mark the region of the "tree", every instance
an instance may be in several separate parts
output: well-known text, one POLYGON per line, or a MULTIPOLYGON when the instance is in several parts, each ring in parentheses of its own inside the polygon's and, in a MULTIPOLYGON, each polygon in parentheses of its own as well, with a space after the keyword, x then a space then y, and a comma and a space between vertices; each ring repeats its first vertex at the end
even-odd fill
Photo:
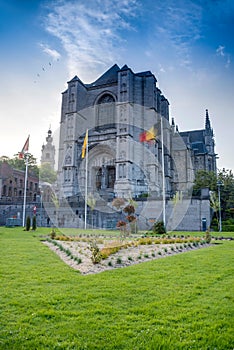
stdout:
POLYGON ((211 193, 210 199, 211 203, 211 208, 217 213, 219 208, 218 197, 218 191, 217 182, 221 181, 222 185, 220 188, 220 199, 221 203, 222 219, 226 219, 233 218, 234 214, 234 176, 231 170, 229 170, 224 168, 218 171, 218 176, 214 172, 210 172, 202 170, 198 171, 195 177, 193 192, 194 195, 200 195, 200 189, 207 187, 210 189, 211 193))
MULTIPOLYGON (((24 171, 25 169, 26 156, 25 154, 23 159, 21 159, 17 156, 19 155, 14 155, 13 159, 5 156, 3 156, 0 158, 0 162, 6 161, 4 162, 6 162, 12 167, 15 169, 24 171)), ((31 175, 38 176, 39 172, 39 171, 38 167, 36 163, 36 158, 31 154, 29 153, 27 154, 28 158, 28 170, 31 175)))
POLYGON ((193 195, 200 195, 200 192, 202 188, 208 188, 212 191, 216 191, 217 189, 217 176, 215 172, 211 171, 200 170, 196 172, 193 189, 193 195))
POLYGON ((39 173, 40 181, 45 182, 47 182, 51 184, 55 182, 57 177, 57 173, 52 169, 49 163, 43 163, 39 168, 39 173))
POLYGON ((222 214, 222 218, 225 219, 231 218, 233 217, 234 199, 234 176, 231 170, 228 170, 224 168, 221 170, 219 170, 218 175, 218 180, 222 181, 223 186, 221 186, 220 190, 221 204, 222 214))

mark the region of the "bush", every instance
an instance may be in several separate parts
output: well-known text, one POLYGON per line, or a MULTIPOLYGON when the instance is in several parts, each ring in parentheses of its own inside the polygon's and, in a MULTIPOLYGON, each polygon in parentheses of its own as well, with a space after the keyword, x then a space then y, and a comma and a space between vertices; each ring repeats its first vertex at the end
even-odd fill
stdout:
POLYGON ((163 221, 159 221, 154 224, 152 229, 154 234, 164 234, 166 233, 166 229, 164 225, 163 221))
POLYGON ((223 224, 222 229, 222 231, 227 232, 234 232, 234 225, 228 224, 223 224))
POLYGON ((119 257, 118 257, 116 262, 118 263, 116 264, 122 264, 122 259, 119 257))
POLYGON ((30 229, 31 224, 31 220, 29 216, 27 216, 26 221, 26 231, 29 231, 30 229))
POLYGON ((36 217, 34 214, 32 224, 32 230, 34 230, 35 231, 37 227, 36 222, 36 217))
POLYGON ((94 265, 95 264, 96 264, 100 262, 102 258, 102 256, 99 248, 96 243, 97 242, 92 242, 90 245, 89 249, 91 250, 92 256, 91 254, 91 259, 94 265))
POLYGON ((135 209, 133 205, 128 205, 122 210, 129 215, 133 214, 134 212, 135 214, 135 209))

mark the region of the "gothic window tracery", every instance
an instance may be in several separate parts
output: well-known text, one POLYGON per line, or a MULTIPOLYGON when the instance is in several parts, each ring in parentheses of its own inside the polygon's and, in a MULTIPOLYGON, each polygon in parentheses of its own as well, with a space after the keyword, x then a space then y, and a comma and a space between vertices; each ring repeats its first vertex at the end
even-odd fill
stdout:
POLYGON ((98 101, 97 105, 96 122, 96 127, 106 128, 107 127, 113 126, 115 123, 115 101, 113 96, 109 94, 104 94, 98 101))

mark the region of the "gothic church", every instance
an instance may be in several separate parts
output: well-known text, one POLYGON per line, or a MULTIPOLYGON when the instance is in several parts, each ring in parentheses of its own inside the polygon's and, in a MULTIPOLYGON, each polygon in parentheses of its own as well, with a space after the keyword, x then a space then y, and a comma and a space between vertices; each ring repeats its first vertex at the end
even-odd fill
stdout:
POLYGON ((114 197, 132 198, 137 201, 152 200, 160 200, 163 195, 163 185, 165 189, 166 200, 170 201, 178 192, 185 198, 190 197, 195 171, 202 169, 216 172, 216 156, 214 148, 214 137, 207 109, 205 117, 205 129, 179 132, 173 118, 169 117, 169 102, 157 86, 157 78, 149 71, 135 73, 126 64, 121 68, 115 64, 93 83, 87 84, 83 82, 76 76, 68 82, 68 86, 62 95, 62 103, 58 167, 58 183, 60 200, 67 200, 75 208, 79 218, 83 218, 83 205, 86 177, 89 197, 95 198, 96 207, 100 203, 99 210, 105 212, 100 220, 105 221, 104 214, 109 211, 110 204, 114 197), (143 143, 139 141, 142 132, 149 130, 153 125, 155 129, 155 140, 143 143), (88 130, 88 153, 84 159, 81 157, 82 147, 87 128, 88 130), (101 209, 101 201, 105 201, 105 209, 101 209))

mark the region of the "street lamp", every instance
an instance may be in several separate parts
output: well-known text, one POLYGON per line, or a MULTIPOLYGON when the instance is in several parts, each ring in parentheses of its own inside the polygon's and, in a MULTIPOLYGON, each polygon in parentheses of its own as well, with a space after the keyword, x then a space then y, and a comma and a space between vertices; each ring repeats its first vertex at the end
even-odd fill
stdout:
POLYGON ((42 214, 43 200, 43 190, 40 189, 40 225, 42 228, 42 214))
POLYGON ((221 210, 221 206, 220 193, 220 189, 222 185, 223 187, 223 184, 221 180, 218 180, 217 185, 218 189, 218 193, 219 209, 219 232, 222 232, 222 225, 221 210))

